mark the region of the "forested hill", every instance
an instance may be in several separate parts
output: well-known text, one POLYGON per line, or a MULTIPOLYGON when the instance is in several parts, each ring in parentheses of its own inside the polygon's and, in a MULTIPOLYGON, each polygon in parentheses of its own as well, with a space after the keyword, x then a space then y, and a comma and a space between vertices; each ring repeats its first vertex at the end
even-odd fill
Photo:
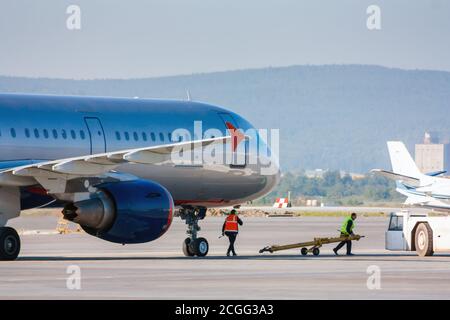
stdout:
POLYGON ((441 132, 443 137, 450 136, 448 128, 448 115, 450 111, 450 73, 435 71, 410 71, 373 66, 351 65, 336 66, 298 66, 234 71, 156 78, 121 80, 71 80, 0 77, 0 92, 16 92, 137 97, 186 99, 186 88, 190 91, 193 99, 225 106, 243 115, 259 128, 280 128, 281 142, 281 164, 285 170, 322 168, 347 170, 354 172, 365 172, 376 167, 390 168, 387 150, 385 142, 390 139, 398 139, 406 142, 411 151, 415 142, 421 141, 425 130, 441 132))

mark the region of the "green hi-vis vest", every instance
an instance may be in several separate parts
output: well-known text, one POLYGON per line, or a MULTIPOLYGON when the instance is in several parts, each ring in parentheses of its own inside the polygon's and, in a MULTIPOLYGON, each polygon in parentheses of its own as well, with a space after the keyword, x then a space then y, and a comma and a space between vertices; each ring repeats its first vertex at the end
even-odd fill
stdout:
POLYGON ((347 217, 342 226, 340 231, 342 231, 340 232, 346 235, 350 235, 349 234, 347 231, 347 226, 350 221, 353 221, 353 223, 351 227, 351 231, 350 229, 351 232, 355 226, 355 222, 352 220, 351 216, 349 217, 347 217))

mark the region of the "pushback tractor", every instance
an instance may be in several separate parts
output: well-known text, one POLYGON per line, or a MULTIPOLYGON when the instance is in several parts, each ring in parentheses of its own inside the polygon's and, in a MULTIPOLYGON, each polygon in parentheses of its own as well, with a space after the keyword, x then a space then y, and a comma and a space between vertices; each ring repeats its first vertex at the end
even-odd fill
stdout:
POLYGON ((387 250, 398 251, 416 251, 419 256, 431 256, 435 252, 450 251, 450 217, 446 216, 442 216, 432 217, 427 214, 418 214, 405 211, 391 213, 390 216, 389 226, 385 238, 387 250))

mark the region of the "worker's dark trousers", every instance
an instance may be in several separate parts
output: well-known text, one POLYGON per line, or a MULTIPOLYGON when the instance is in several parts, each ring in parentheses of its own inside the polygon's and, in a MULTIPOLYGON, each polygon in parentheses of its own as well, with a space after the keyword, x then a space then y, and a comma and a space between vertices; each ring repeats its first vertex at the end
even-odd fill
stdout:
MULTIPOLYGON (((339 243, 335 249, 337 251, 341 249, 346 243, 347 246, 347 254, 350 254, 351 252, 352 244, 350 240, 346 240, 348 241, 343 241, 339 243)), ((344 236, 346 236, 346 234, 341 233, 341 237, 344 236)))
POLYGON ((229 255, 231 251, 234 254, 232 255, 236 255, 235 248, 234 249, 234 244, 236 240, 237 234, 239 233, 235 232, 225 232, 225 234, 229 239, 230 244, 229 245, 227 252, 227 255, 229 255))

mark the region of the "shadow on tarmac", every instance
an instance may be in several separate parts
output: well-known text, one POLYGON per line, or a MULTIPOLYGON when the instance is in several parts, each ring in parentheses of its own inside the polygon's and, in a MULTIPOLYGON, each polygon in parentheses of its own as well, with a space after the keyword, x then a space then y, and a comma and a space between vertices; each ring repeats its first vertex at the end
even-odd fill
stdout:
POLYGON ((259 255, 242 255, 234 257, 218 256, 196 257, 173 256, 173 257, 168 256, 156 257, 158 256, 138 257, 122 257, 118 256, 98 257, 75 257, 53 256, 35 256, 19 257, 16 261, 115 261, 164 260, 198 260, 219 261, 228 260, 261 261, 287 260, 292 261, 298 261, 302 260, 311 261, 317 260, 355 262, 373 261, 388 262, 434 262, 438 262, 449 263, 450 259, 450 255, 435 255, 432 257, 420 257, 414 254, 356 254, 350 257, 344 255, 336 256, 332 254, 326 254, 318 256, 283 255, 274 255, 263 254, 259 255), (444 260, 436 260, 436 258, 448 258, 444 260), (405 259, 397 259, 399 258, 407 258, 405 259))

